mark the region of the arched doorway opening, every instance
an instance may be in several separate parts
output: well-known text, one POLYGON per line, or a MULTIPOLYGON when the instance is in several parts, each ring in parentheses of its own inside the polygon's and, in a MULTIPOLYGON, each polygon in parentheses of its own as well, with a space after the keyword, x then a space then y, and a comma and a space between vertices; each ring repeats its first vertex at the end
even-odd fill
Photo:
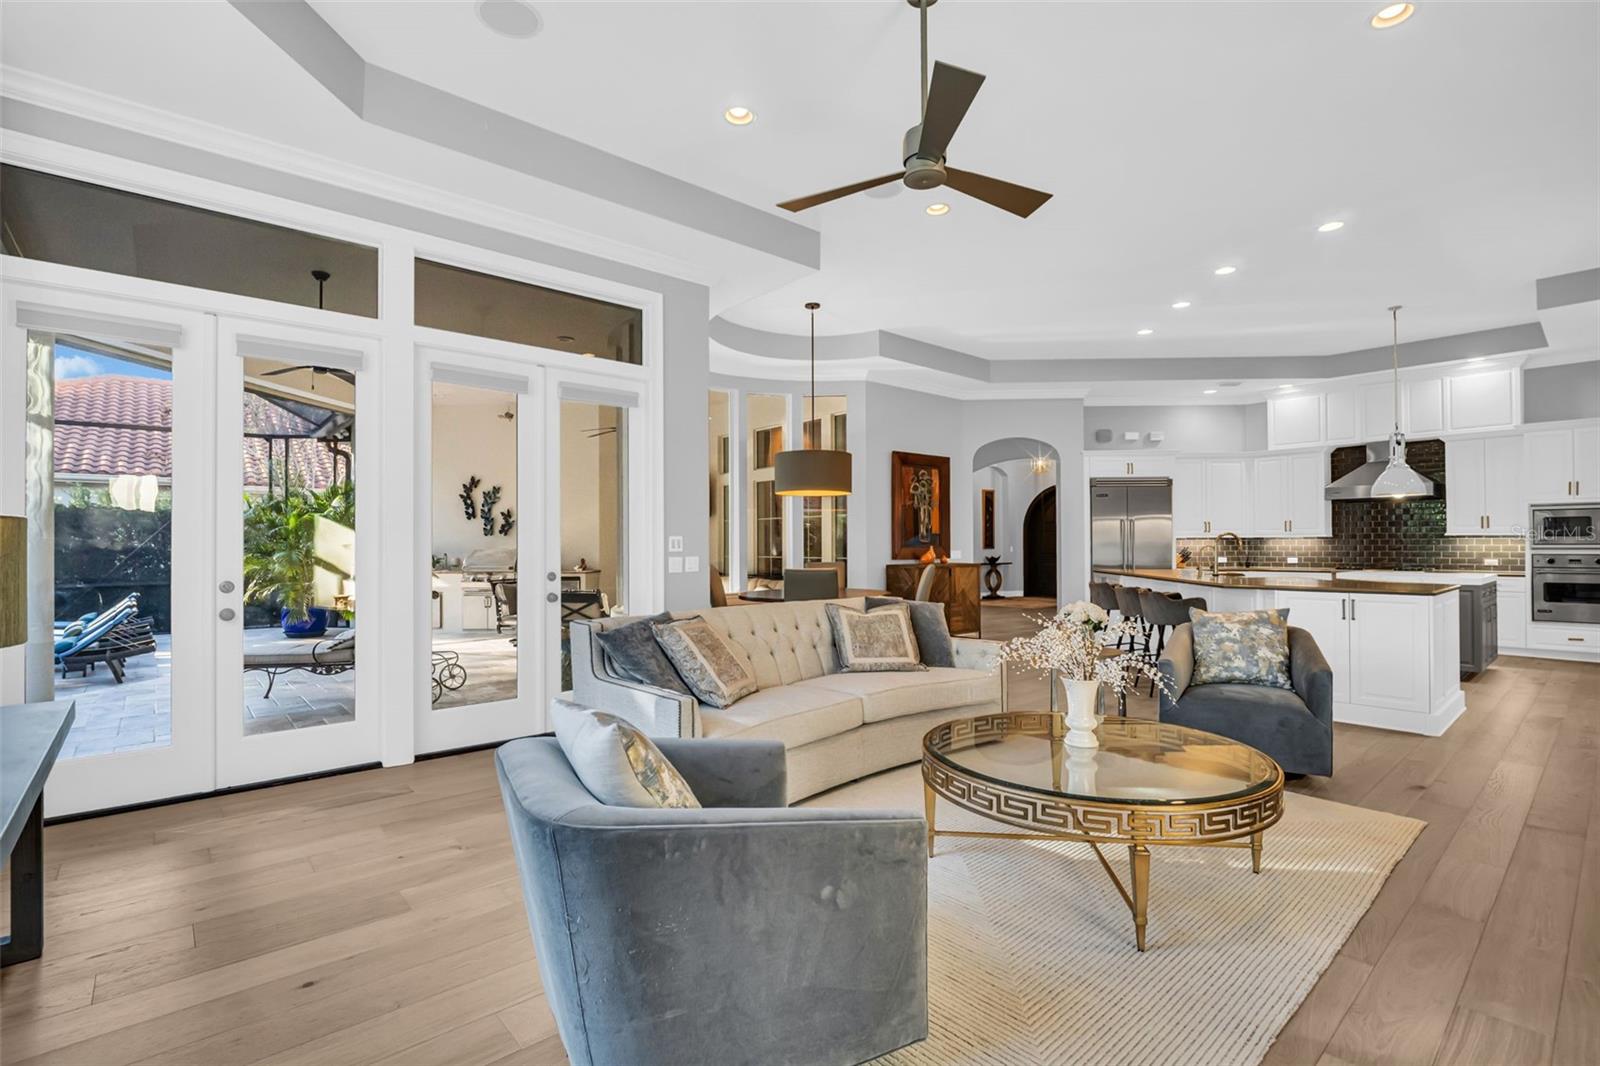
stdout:
POLYGON ((1044 440, 1030 437, 1008 437, 988 441, 973 451, 972 501, 974 560, 991 568, 984 576, 987 588, 1001 587, 987 598, 1034 596, 1033 589, 1042 587, 1046 598, 1055 598, 1060 565, 1054 502, 1060 484, 1061 466, 1058 450, 1044 440), (1031 509, 1046 490, 1050 490, 1049 524, 1045 529, 1039 517, 1027 519, 1031 509), (1030 540, 1028 525, 1039 526, 1034 531, 1030 540), (1027 577, 1037 568, 1042 576, 1027 577))
POLYGON ((1028 506, 1023 522, 1023 595, 1030 597, 1047 597, 1053 599, 1057 596, 1057 488, 1051 485, 1038 493, 1028 506))

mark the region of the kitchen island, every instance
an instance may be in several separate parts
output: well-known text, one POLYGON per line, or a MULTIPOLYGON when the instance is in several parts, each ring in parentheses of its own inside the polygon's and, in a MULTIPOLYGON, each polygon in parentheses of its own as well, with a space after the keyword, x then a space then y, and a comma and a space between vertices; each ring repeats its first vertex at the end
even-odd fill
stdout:
POLYGON ((1466 707, 1458 673, 1461 647, 1459 583, 1338 577, 1332 572, 1204 572, 1192 569, 1132 569, 1095 567, 1095 579, 1206 598, 1210 611, 1237 611, 1276 608, 1289 610, 1289 622, 1311 633, 1333 669, 1334 720, 1434 736, 1443 734, 1466 707))

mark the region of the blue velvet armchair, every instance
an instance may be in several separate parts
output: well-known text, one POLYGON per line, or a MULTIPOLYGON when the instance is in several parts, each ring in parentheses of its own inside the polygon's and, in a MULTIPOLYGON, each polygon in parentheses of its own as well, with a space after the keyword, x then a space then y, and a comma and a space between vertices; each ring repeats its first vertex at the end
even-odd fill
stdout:
POLYGON ((1289 672, 1292 689, 1246 684, 1222 684, 1190 685, 1194 667, 1192 627, 1186 623, 1176 626, 1157 665, 1167 683, 1160 697, 1160 719, 1228 737, 1249 745, 1275 759, 1286 773, 1329 775, 1333 774, 1333 672, 1309 631, 1289 626, 1289 672))
POLYGON ((785 761, 781 742, 654 738, 660 749, 689 782, 704 808, 661 810, 603 806, 583 788, 553 736, 513 740, 498 750, 496 763, 544 988, 569 1057, 576 1066, 671 1064, 857 1063, 927 1037, 926 840, 922 817, 903 811, 792 809, 785 806, 785 761))

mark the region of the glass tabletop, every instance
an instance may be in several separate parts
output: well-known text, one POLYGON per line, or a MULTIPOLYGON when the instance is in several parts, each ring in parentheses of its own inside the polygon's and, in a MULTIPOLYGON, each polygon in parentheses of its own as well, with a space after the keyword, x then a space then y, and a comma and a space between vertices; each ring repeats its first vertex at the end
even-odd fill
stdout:
POLYGON ((931 730, 923 744, 928 754, 962 775, 1049 795, 1122 804, 1194 804, 1240 798, 1265 790, 1281 779, 1281 771, 1272 759, 1253 748, 1220 736, 1168 723, 1107 718, 1096 731, 1101 747, 1094 749, 1071 748, 1051 736, 1050 713, 987 715, 954 721, 931 730))

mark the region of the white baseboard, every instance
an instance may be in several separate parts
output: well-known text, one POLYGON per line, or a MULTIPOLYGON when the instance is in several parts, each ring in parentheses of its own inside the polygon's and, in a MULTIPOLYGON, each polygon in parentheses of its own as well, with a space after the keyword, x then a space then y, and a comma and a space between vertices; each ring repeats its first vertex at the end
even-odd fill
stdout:
POLYGON ((1553 660, 1594 663, 1600 664, 1600 655, 1580 650, 1568 651, 1564 649, 1501 646, 1498 650, 1499 656, 1508 656, 1547 659, 1553 660))

